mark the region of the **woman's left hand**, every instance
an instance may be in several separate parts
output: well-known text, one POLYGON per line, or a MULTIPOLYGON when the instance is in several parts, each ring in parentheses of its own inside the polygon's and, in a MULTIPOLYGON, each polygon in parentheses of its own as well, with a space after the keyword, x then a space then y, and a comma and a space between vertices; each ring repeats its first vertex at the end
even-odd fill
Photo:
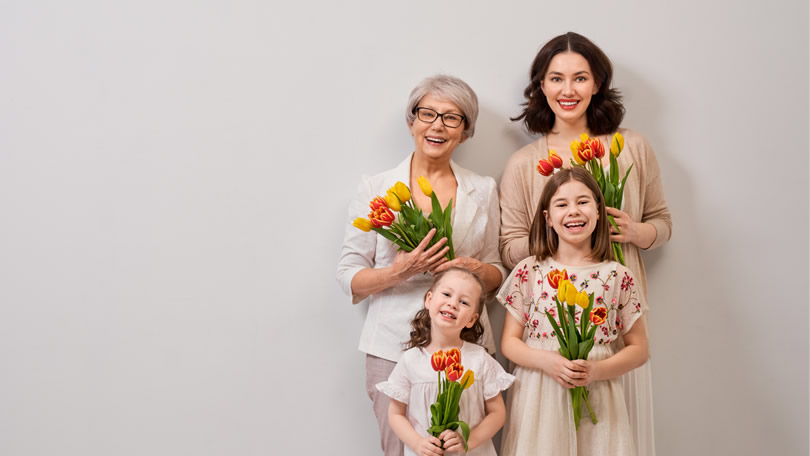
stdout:
POLYGON ((480 277, 485 264, 478 260, 470 257, 457 257, 454 259, 444 263, 432 269, 431 272, 436 273, 443 271, 452 267, 457 267, 465 269, 477 274, 480 277))
POLYGON ((601 371, 597 362, 579 359, 570 361, 581 368, 580 373, 585 373, 584 377, 578 378, 572 378, 567 382, 574 386, 586 386, 596 381, 601 380, 601 371))
POLYGON ((463 438, 461 434, 453 430, 447 429, 440 434, 439 438, 443 443, 443 448, 448 452, 457 452, 460 454, 466 454, 464 448, 464 442, 463 438))
POLYGON ((645 249, 651 246, 655 240, 656 234, 656 230, 653 225, 646 223, 633 221, 627 213, 616 208, 608 207, 606 209, 608 215, 613 217, 617 225, 621 231, 621 235, 612 224, 609 224, 610 230, 610 240, 613 242, 633 244, 640 248, 645 249))

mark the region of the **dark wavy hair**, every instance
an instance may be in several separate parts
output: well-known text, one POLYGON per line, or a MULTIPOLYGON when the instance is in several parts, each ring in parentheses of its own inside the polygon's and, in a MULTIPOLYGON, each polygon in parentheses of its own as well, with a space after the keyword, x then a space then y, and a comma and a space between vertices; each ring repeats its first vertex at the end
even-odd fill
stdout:
POLYGON ((522 120, 528 131, 537 134, 546 134, 552 131, 555 121, 555 116, 542 90, 541 85, 553 57, 560 53, 573 52, 581 55, 588 61, 595 81, 599 86, 599 90, 592 98, 586 112, 588 129, 592 135, 601 135, 615 132, 624 117, 625 109, 621 102, 620 91, 611 87, 613 70, 611 62, 599 47, 585 37, 572 31, 552 39, 542 47, 534 59, 530 71, 530 82, 524 91, 526 102, 521 105, 525 107, 522 113, 510 120, 515 121, 522 120))
MULTIPOLYGON (((428 309, 423 307, 416 314, 414 318, 411 322, 412 331, 410 333, 410 340, 405 344, 407 349, 418 347, 424 347, 430 344, 431 340, 431 321, 428 309)), ((427 293, 431 293, 445 276, 449 273, 454 272, 463 274, 473 279, 480 286, 480 293, 478 301, 476 304, 476 313, 480 316, 482 312, 486 297, 484 290, 484 285, 480 278, 474 273, 466 269, 458 267, 452 267, 435 275, 433 283, 425 295, 425 299, 427 299, 427 293)), ((479 317, 470 328, 462 328, 460 335, 462 340, 473 343, 478 343, 484 331, 484 329, 480 322, 479 317)))
POLYGON ((610 229, 603 197, 597 182, 590 173, 580 166, 570 168, 564 168, 554 174, 545 185, 529 233, 529 252, 536 256, 537 260, 541 261, 556 254, 559 243, 559 238, 555 230, 547 225, 544 212, 550 208, 550 201, 559 188, 565 183, 576 180, 584 184, 593 193, 599 217, 591 239, 591 259, 598 261, 608 261, 613 259, 610 237, 610 229))

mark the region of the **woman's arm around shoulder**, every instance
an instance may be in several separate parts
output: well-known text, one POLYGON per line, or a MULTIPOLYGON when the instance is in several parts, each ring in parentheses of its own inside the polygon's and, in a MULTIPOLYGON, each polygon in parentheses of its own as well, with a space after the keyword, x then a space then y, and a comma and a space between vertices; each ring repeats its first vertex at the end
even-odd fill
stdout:
POLYGON ((501 215, 500 238, 500 253, 504 266, 509 269, 514 268, 521 260, 529 255, 528 242, 529 232, 536 208, 532 204, 533 177, 532 172, 536 172, 534 168, 533 157, 542 155, 538 150, 538 142, 534 142, 515 152, 507 161, 500 184, 500 205, 501 215))

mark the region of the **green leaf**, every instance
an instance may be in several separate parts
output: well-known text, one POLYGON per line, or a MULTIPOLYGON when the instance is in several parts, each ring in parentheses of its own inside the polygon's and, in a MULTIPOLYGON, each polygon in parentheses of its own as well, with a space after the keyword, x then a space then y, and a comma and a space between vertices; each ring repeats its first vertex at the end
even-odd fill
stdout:
POLYGON ((621 204, 623 199, 623 193, 626 181, 633 166, 633 164, 631 164, 628 168, 624 177, 621 182, 621 183, 618 188, 617 202, 617 206, 614 207, 618 208, 621 208, 621 204))
MULTIPOLYGON (((569 342, 568 346, 569 352, 572 358, 570 359, 578 359, 578 343, 574 317, 572 316, 568 319, 569 327, 569 342)), ((573 308, 570 305, 569 308, 573 308)))
POLYGON ((431 196, 432 210, 431 216, 433 217, 435 215, 437 218, 437 224, 439 224, 439 217, 443 217, 443 212, 440 204, 435 192, 433 192, 431 196))
POLYGON ((614 184, 610 182, 606 184, 604 196, 605 198, 605 204, 609 207, 615 207, 614 203, 616 202, 614 200, 616 192, 616 188, 614 184))
POLYGON ((564 336, 557 323, 548 311, 544 311, 547 317, 555 332, 557 338, 559 342, 561 348, 563 348, 567 351, 567 344, 565 340, 564 336))
POLYGON ((585 335, 587 331, 588 326, 590 322, 589 318, 591 310, 593 305, 594 299, 594 293, 589 293, 589 304, 587 308, 582 311, 581 318, 581 329, 580 334, 585 335))

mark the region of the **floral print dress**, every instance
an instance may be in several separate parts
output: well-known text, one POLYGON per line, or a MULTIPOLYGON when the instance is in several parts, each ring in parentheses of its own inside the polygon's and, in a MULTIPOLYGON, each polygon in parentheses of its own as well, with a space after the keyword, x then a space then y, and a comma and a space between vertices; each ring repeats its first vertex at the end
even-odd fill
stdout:
MULTIPOLYGON (((594 426, 585 410, 577 431, 574 425, 570 394, 551 377, 538 369, 516 366, 514 373, 516 380, 507 397, 507 419, 503 436, 502 455, 518 455, 583 456, 587 455, 628 456, 636 455, 620 378, 592 383, 588 386, 590 403, 598 421, 594 426)), ((623 336, 647 308, 629 269, 611 260, 589 266, 573 267, 560 264, 549 258, 539 263, 534 257, 529 257, 518 264, 498 292, 497 298, 505 307, 510 315, 525 326, 523 339, 531 348, 558 351, 559 345, 555 333, 545 314, 547 310, 557 321, 556 294, 556 283, 550 279, 551 273, 563 270, 577 290, 594 294, 594 308, 603 307, 607 308, 607 320, 595 333, 595 344, 589 355, 588 360, 599 360, 611 357, 623 336)), ((578 323, 582 309, 576 307, 576 319, 578 323)))

